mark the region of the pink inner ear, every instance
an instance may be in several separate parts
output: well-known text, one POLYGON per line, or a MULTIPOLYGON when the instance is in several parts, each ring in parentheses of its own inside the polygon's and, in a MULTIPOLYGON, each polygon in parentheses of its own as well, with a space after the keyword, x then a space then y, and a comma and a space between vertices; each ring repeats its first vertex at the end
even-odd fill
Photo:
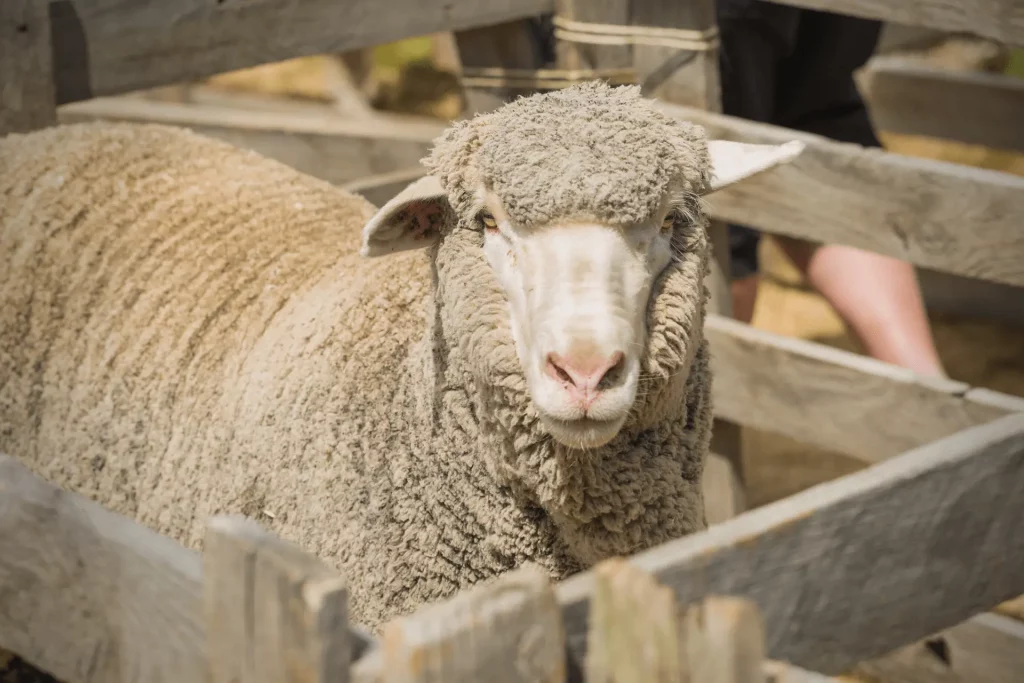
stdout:
POLYGON ((411 219, 413 224, 409 227, 409 236, 417 240, 429 238, 440 219, 441 213, 440 207, 435 202, 416 202, 408 207, 403 213, 411 219))

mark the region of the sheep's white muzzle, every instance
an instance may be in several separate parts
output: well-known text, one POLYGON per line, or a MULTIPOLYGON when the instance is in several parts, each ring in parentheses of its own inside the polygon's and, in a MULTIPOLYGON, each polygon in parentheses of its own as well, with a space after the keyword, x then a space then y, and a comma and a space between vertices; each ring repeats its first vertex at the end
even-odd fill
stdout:
POLYGON ((610 441, 622 427, 635 400, 639 376, 640 353, 646 343, 645 314, 653 280, 669 260, 668 240, 661 238, 654 226, 639 225, 627 228, 593 224, 556 225, 532 231, 516 230, 506 223, 486 236, 485 251, 509 299, 511 326, 532 398, 543 423, 555 439, 571 448, 596 448, 610 441))

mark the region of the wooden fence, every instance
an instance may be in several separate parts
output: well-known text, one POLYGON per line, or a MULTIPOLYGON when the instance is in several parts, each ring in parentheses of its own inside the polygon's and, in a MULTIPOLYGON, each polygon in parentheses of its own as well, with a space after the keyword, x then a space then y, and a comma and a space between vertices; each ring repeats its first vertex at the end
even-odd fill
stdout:
POLYGON ((514 681, 661 681, 760 682, 773 672, 795 682, 818 680, 815 674, 778 662, 764 662, 765 655, 832 675, 947 628, 951 638, 982 639, 991 657, 966 664, 968 680, 988 680, 997 666, 1009 677, 1024 670, 1019 638, 1024 627, 1005 619, 971 617, 1020 592, 1024 542, 1018 526, 1024 515, 1024 415, 1013 415, 970 429, 628 559, 612 559, 557 585, 529 566, 387 623, 379 641, 347 623, 345 581, 312 557, 242 518, 220 517, 211 521, 202 557, 75 494, 52 487, 9 458, 0 459, 0 643, 67 682, 198 680, 209 673, 211 681, 478 681, 487 679, 514 681))
MULTIPOLYGON (((0 467, 0 643, 67 681, 249 680, 479 680, 480 675, 509 680, 761 680, 762 656, 797 666, 769 668, 773 676, 795 681, 844 672, 857 664, 892 681, 1018 681, 1024 668, 1024 625, 985 611, 1024 591, 1024 400, 952 381, 933 380, 850 353, 759 331, 729 319, 723 221, 741 221, 772 233, 861 247, 946 273, 1024 288, 1024 179, 850 145, 720 114, 713 0, 429 0, 381 9, 371 0, 124 0, 4 0, 0 5, 0 134, 95 118, 162 122, 187 126, 264 154, 383 202, 408 182, 442 126, 399 116, 345 122, 316 114, 251 112, 110 97, 121 93, 302 55, 343 51, 440 30, 455 31, 472 108, 482 110, 534 89, 597 75, 635 80, 671 114, 703 124, 712 137, 757 142, 804 139, 807 151, 791 164, 722 192, 711 204, 716 263, 707 333, 713 348, 716 462, 732 467, 733 486, 742 489, 735 425, 766 429, 852 456, 872 467, 743 515, 742 500, 709 530, 553 585, 526 569, 391 623, 378 641, 346 623, 344 582, 313 559, 238 519, 214 519, 203 558, 71 494, 48 487, 8 459, 0 467), (559 19, 558 63, 551 69, 529 48, 527 18, 553 11, 559 19), (923 638, 945 656, 922 658, 923 638)), ((931 107, 924 118, 894 105, 887 123, 896 129, 1020 149, 1020 85, 1008 79, 946 74, 888 61, 868 81, 876 93, 931 107)), ((782 0, 787 4, 979 35, 1024 47, 1024 6, 1017 0, 782 0)))

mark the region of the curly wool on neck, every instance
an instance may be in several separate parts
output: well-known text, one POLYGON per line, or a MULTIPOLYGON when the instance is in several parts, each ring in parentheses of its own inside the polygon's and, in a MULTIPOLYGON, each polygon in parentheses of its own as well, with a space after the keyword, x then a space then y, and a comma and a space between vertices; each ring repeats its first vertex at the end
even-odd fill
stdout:
MULTIPOLYGON (((633 185, 604 186, 595 166, 592 184, 529 201, 539 182, 507 152, 574 98, 588 99, 584 89, 513 105, 504 111, 528 118, 522 133, 504 130, 515 122, 498 114, 457 125, 437 146, 432 157, 456 208, 434 248, 367 260, 359 256, 359 232, 375 208, 355 196, 257 155, 177 128, 123 124, 79 124, 0 140, 5 203, 0 208, 0 283, 8 295, 0 312, 0 345, 13 361, 14 377, 1 387, 0 446, 58 485, 78 491, 193 548, 199 548, 210 514, 242 513, 323 558, 349 578, 353 618, 373 629, 392 617, 528 562, 538 563, 559 579, 609 555, 635 552, 705 527, 699 480, 710 432, 710 386, 703 329, 707 251, 703 219, 673 237, 676 259, 650 298, 642 393, 621 433, 607 445, 584 453, 556 445, 538 423, 515 352, 500 291, 480 254, 478 233, 461 228, 473 200, 470 174, 482 174, 514 207, 518 219, 538 221, 567 212, 629 218, 647 214, 676 171, 694 193, 706 181, 706 149, 694 129, 660 116, 626 89, 607 94, 593 109, 575 108, 582 121, 622 116, 622 134, 606 144, 633 140, 646 168, 633 185)), ((609 152, 600 151, 578 163, 595 165, 609 152)))

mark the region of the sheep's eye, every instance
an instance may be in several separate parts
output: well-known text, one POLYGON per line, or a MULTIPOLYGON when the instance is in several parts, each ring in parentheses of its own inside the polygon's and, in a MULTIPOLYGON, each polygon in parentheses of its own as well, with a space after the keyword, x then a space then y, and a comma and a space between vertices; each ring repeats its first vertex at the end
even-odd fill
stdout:
POLYGON ((671 230, 674 226, 677 219, 677 215, 675 211, 671 211, 662 221, 661 228, 662 232, 667 232, 671 230))
POLYGON ((496 232, 498 228, 496 219, 488 212, 484 211, 479 214, 480 221, 488 231, 496 232))

